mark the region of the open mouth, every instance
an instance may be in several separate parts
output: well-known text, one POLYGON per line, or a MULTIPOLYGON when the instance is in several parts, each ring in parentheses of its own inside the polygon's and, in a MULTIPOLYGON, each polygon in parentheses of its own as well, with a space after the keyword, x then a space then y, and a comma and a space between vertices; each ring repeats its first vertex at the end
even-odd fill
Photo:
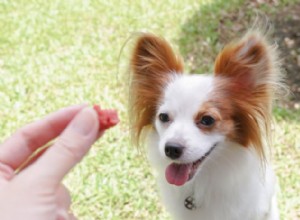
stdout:
POLYGON ((211 147, 209 151, 208 151, 199 159, 191 163, 181 164, 177 163, 173 163, 168 166, 165 173, 166 179, 170 185, 171 184, 178 186, 182 186, 183 185, 194 177, 198 168, 203 162, 210 154, 213 151, 217 144, 216 144, 211 147))

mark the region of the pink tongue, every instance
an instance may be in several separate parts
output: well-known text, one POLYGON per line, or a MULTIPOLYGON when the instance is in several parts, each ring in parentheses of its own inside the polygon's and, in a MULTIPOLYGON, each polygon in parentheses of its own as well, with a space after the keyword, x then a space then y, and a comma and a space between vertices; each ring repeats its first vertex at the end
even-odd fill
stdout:
POLYGON ((188 181, 190 171, 192 164, 180 164, 172 163, 167 167, 165 172, 165 176, 169 184, 173 184, 177 186, 180 186, 184 184, 188 181))

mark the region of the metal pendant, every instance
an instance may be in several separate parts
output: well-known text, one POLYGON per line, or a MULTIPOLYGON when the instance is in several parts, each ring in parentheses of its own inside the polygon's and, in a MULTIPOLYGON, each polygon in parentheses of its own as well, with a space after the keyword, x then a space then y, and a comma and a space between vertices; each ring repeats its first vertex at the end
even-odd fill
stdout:
POLYGON ((192 210, 196 209, 195 202, 195 198, 194 200, 193 196, 190 196, 186 198, 184 202, 184 205, 187 209, 192 210))

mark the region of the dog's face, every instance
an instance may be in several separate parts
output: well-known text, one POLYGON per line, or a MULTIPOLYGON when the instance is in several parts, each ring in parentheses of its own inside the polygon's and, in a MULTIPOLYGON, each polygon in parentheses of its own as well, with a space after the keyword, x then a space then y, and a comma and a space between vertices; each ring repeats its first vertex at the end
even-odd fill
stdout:
POLYGON ((183 185, 194 177, 198 169, 223 141, 229 140, 237 143, 244 147, 252 146, 257 150, 258 154, 263 155, 261 132, 262 126, 266 125, 269 117, 272 73, 276 71, 271 54, 272 50, 258 34, 248 35, 238 42, 225 47, 216 59, 214 75, 184 75, 182 62, 173 52, 170 46, 165 40, 152 35, 144 35, 140 37, 136 45, 131 62, 131 68, 133 73, 131 85, 131 114, 134 134, 138 140, 143 129, 150 126, 157 134, 159 140, 157 145, 160 157, 169 164, 166 169, 166 179, 170 184, 183 185))
POLYGON ((206 76, 180 76, 173 79, 167 86, 160 104, 157 109, 155 120, 155 128, 160 138, 159 145, 159 149, 162 156, 180 163, 190 163, 198 160, 212 149, 216 143, 224 139, 224 135, 213 128, 216 124, 218 120, 212 109, 209 109, 206 105, 209 101, 209 94, 213 87, 212 77, 206 76))
POLYGON ((167 167, 166 174, 167 181, 171 184, 182 185, 187 181, 193 178, 198 168, 213 151, 217 144, 225 139, 226 133, 217 129, 224 121, 215 107, 210 106, 210 93, 213 92, 213 78, 210 76, 202 76, 178 76, 171 80, 167 85, 162 98, 155 117, 155 128, 159 138, 158 146, 161 157, 168 161, 171 165, 167 167))

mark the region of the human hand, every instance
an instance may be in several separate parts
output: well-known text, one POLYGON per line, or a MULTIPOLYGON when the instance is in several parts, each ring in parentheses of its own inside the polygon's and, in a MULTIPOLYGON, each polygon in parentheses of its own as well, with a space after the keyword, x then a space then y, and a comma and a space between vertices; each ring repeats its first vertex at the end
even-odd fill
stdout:
POLYGON ((19 130, 2 144, 0 146, 0 220, 72 220, 76 218, 69 211, 71 201, 69 193, 65 186, 61 182, 64 177, 83 157, 87 153, 91 146, 103 133, 103 129, 99 129, 99 125, 97 113, 91 108, 80 105, 66 108, 47 116, 43 119, 27 125, 19 130), (51 147, 40 152, 31 164, 23 169, 17 175, 15 172, 29 157, 35 151, 55 138, 57 138, 51 147))

